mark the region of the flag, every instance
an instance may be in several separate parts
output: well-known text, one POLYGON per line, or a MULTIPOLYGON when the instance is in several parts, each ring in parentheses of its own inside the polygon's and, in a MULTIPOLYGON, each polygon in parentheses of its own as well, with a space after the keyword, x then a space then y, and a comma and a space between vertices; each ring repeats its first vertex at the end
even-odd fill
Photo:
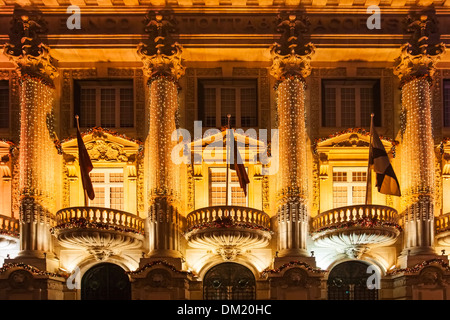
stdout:
MULTIPOLYGON (((237 142, 234 137, 233 131, 231 128, 229 131, 231 136, 230 137, 228 141, 231 141, 233 144, 232 151, 233 149, 233 161, 230 161, 229 166, 230 170, 235 170, 238 177, 239 183, 246 197, 247 195, 247 184, 249 184, 249 178, 241 157, 237 146, 237 142)), ((227 157, 228 160, 232 157, 227 157)))
POLYGON ((399 183, 395 174, 384 147, 373 125, 373 117, 372 115, 371 126, 371 143, 369 147, 369 168, 372 167, 376 174, 376 185, 380 193, 386 194, 390 195, 401 196, 400 188, 399 183))
POLYGON ((83 188, 86 193, 91 200, 95 199, 95 194, 89 173, 93 170, 93 165, 90 158, 82 138, 81 135, 78 123, 78 117, 77 119, 77 139, 79 158, 79 162, 82 181, 83 188))

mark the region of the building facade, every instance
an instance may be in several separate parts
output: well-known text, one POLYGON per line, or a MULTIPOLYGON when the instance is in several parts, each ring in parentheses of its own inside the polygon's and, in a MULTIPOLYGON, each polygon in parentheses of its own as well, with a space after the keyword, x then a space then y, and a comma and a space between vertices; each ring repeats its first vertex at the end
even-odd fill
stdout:
POLYGON ((450 41, 450 1, 264 0, 173 0, 0 0, 0 35, 4 51, 0 59, 0 225, 0 299, 255 300, 340 300, 450 299, 450 272, 447 255, 450 245, 450 125, 450 54, 444 49, 450 41), (401 197, 378 193, 376 173, 368 170, 371 113, 401 187, 401 197), (235 171, 225 166, 228 120, 233 128, 250 182, 244 192, 235 171), (78 154, 76 114, 84 142, 94 167, 90 174, 96 197, 88 200, 83 190, 78 154))

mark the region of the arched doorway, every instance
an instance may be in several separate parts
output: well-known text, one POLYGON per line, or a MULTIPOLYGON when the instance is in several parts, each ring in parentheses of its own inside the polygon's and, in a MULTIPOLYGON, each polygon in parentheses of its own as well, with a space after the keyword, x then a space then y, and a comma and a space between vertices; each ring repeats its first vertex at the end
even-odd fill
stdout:
POLYGON ((256 298, 255 289, 255 278, 252 272, 246 267, 236 263, 227 262, 215 266, 206 273, 203 283, 204 289, 204 300, 253 300, 256 298))
POLYGON ((128 277, 123 269, 116 265, 109 263, 102 263, 97 265, 96 265, 87 271, 82 278, 81 285, 81 300, 131 300, 131 286, 128 277))
POLYGON ((349 261, 347 262, 343 262, 332 269, 329 275, 327 283, 328 293, 328 300, 378 300, 378 289, 369 289, 367 283, 368 278, 373 275, 373 271, 368 271, 369 265, 360 261, 349 261))

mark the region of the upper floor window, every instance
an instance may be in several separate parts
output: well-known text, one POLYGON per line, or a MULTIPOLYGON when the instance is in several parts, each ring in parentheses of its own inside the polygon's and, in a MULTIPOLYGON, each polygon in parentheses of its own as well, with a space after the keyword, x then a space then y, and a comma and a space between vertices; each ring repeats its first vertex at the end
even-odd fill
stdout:
POLYGON ((9 93, 9 88, 8 81, 0 81, 0 128, 9 128, 10 122, 10 112, 9 93))
POLYGON ((202 121, 205 127, 219 127, 227 126, 228 122, 227 115, 231 113, 231 126, 240 128, 245 127, 258 127, 257 80, 199 80, 199 117, 202 121))
POLYGON ((322 127, 370 127, 371 112, 375 113, 374 122, 375 126, 381 126, 380 84, 378 80, 322 80, 322 127))
POLYGON ((124 174, 122 168, 94 168, 90 173, 91 180, 94 188, 95 196, 94 200, 89 200, 89 205, 96 207, 109 208, 124 211, 124 174))
POLYGON ((450 127, 450 79, 448 80, 444 80, 443 85, 444 105, 444 115, 443 113, 444 121, 444 127, 450 127))
POLYGON ((238 178, 234 170, 228 170, 229 177, 228 190, 226 184, 226 168, 222 167, 223 168, 210 168, 210 206, 217 206, 226 204, 226 194, 228 191, 228 205, 241 206, 248 206, 248 200, 240 186, 238 178))
POLYGON ((79 115, 80 127, 94 127, 98 126, 106 128, 130 128, 134 127, 134 110, 133 87, 133 82, 124 80, 118 81, 95 81, 88 80, 84 81, 75 81, 74 108, 75 114, 79 115))
POLYGON ((367 173, 367 168, 349 167, 333 167, 333 207, 336 208, 353 205, 361 204, 365 204, 367 173))

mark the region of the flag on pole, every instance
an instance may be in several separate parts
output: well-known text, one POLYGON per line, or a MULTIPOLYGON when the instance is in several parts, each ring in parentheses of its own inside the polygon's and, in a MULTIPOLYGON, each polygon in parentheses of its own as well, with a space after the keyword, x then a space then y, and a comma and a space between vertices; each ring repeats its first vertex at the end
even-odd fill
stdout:
POLYGON ((77 122, 77 139, 79 158, 79 162, 82 181, 83 188, 88 197, 92 200, 95 198, 95 194, 92 183, 89 173, 93 170, 93 165, 90 158, 82 138, 81 135, 78 120, 79 116, 76 116, 77 122))
MULTIPOLYGON (((232 159, 229 164, 229 169, 234 170, 235 170, 239 181, 240 186, 244 193, 246 197, 247 195, 247 184, 249 184, 249 178, 241 157, 237 146, 237 142, 235 139, 232 128, 228 130, 228 131, 231 135, 228 141, 231 141, 232 145, 233 158, 232 159)), ((232 157, 228 157, 229 160, 232 157)))
POLYGON ((372 113, 370 134, 371 136, 371 143, 369 147, 369 168, 372 167, 376 174, 376 185, 380 193, 386 194, 390 195, 401 196, 400 186, 389 159, 385 149, 374 127, 373 122, 373 115, 372 113))

